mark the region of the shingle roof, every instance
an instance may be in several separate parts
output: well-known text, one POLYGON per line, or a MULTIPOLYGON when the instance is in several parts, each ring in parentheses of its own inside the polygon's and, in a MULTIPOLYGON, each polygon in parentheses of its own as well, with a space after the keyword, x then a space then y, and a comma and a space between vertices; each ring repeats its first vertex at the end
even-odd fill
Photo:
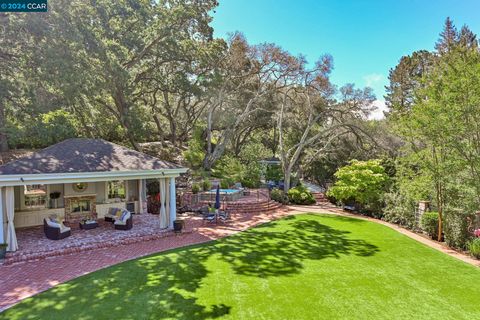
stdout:
POLYGON ((179 169, 183 167, 177 165, 119 145, 100 139, 72 138, 74 139, 68 139, 27 156, 0 166, 0 175, 24 174, 78 173, 95 172, 122 171, 156 170, 169 169, 179 169))

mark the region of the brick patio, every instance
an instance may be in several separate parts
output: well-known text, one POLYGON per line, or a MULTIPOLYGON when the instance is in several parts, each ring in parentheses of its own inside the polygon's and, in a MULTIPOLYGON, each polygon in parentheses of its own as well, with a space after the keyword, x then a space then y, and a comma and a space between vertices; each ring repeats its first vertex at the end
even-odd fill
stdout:
POLYGON ((17 230, 17 237, 19 245, 19 250, 13 253, 8 253, 4 264, 9 264, 22 261, 28 261, 77 252, 81 252, 93 249, 104 248, 125 244, 156 239, 164 237, 170 231, 160 228, 159 215, 143 214, 133 216, 134 227, 130 230, 125 231, 121 230, 115 230, 112 223, 99 220, 99 227, 91 230, 83 230, 79 228, 78 224, 72 225, 72 236, 61 240, 49 240, 44 236, 43 226, 25 228, 17 230))

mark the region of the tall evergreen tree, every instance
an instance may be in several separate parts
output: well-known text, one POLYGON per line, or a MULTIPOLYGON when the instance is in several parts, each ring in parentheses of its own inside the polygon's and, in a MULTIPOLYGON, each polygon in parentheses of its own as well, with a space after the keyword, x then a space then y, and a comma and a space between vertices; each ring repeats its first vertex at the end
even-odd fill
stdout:
POLYGON ((439 39, 435 45, 435 49, 441 54, 443 54, 451 50, 458 42, 458 32, 452 20, 447 16, 444 26, 443 30, 440 35, 439 39))
POLYGON ((461 29, 459 35, 459 42, 461 46, 468 48, 478 48, 478 41, 476 35, 467 27, 469 26, 464 25, 461 29))

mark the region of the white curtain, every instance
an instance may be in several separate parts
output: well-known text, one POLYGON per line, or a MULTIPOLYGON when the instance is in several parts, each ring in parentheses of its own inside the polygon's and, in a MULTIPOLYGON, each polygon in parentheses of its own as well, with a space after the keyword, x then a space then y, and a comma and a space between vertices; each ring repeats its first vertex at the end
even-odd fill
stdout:
POLYGON ((165 183, 165 179, 164 178, 160 179, 159 178, 160 188, 160 212, 159 216, 160 220, 160 227, 163 228, 167 228, 166 210, 165 205, 165 198, 166 194, 165 189, 166 188, 165 183))
POLYGON ((169 203, 170 201, 170 210, 169 217, 170 215, 169 223, 169 227, 173 229, 173 222, 175 221, 176 217, 176 195, 175 178, 173 177, 171 178, 170 179, 170 183, 169 187, 170 191, 169 193, 170 197, 169 203))
POLYGON ((5 192, 5 205, 7 216, 8 223, 7 228, 7 241, 6 239, 8 245, 7 250, 10 251, 15 251, 18 249, 18 245, 15 231, 14 222, 14 187, 6 187, 5 192))
POLYGON ((143 208, 143 213, 147 213, 148 212, 147 203, 147 190, 146 179, 143 179, 141 180, 142 184, 142 190, 143 190, 142 194, 142 198, 143 204, 142 202, 143 208))
POLYGON ((5 232, 6 229, 4 228, 6 224, 7 220, 7 219, 4 218, 5 210, 4 212, 3 199, 3 187, 0 187, 0 243, 6 243, 5 232))
POLYGON ((145 214, 146 212, 147 214, 146 197, 146 190, 143 179, 139 179, 141 180, 138 180, 138 193, 139 209, 139 213, 145 214))

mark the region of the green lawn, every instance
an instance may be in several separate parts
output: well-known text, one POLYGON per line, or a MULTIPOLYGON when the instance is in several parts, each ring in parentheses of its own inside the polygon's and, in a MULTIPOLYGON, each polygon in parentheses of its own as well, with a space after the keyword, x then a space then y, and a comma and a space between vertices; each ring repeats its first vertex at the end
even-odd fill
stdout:
POLYGON ((219 241, 170 251, 127 262, 81 277, 26 300, 1 314, 1 319, 224 319, 384 319, 478 319, 480 315, 480 270, 416 242, 382 225, 361 220, 335 216, 307 214, 288 218, 267 224, 219 241))

